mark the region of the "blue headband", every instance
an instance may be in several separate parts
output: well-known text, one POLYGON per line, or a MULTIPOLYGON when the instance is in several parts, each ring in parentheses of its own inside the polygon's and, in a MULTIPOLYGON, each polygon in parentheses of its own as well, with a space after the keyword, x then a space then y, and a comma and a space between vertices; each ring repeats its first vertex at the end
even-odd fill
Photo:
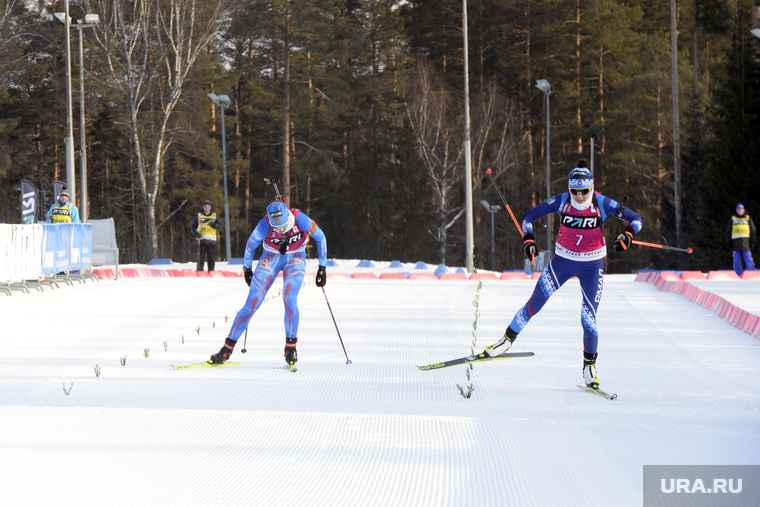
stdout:
POLYGON ((594 181, 594 175, 588 168, 575 168, 569 173, 568 188, 578 188, 580 189, 593 187, 594 181))

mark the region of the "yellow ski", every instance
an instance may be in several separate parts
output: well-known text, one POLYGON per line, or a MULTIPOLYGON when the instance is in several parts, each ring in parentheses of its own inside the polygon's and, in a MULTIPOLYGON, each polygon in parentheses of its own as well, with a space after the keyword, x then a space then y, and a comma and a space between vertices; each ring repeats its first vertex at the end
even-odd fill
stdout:
POLYGON ((175 370, 186 369, 209 368, 241 365, 244 363, 240 362, 227 362, 219 364, 216 364, 208 362, 201 363, 197 363, 185 365, 171 365, 175 370))
POLYGON ((419 369, 424 371, 448 367, 461 364, 467 364, 475 362, 488 361, 501 359, 505 359, 525 357, 529 357, 535 355, 534 352, 506 352, 506 353, 493 357, 488 356, 483 353, 476 355, 459 358, 423 366, 418 366, 419 369))
POLYGON ((583 390, 600 396, 609 400, 613 400, 617 399, 617 394, 609 394, 597 388, 588 387, 588 386, 577 385, 577 387, 583 390))

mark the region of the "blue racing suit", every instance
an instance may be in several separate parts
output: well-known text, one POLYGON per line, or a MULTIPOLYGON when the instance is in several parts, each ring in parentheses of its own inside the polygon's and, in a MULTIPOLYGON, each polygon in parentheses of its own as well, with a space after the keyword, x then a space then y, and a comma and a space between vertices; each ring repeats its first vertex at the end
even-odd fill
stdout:
POLYGON ((596 312, 602 296, 604 273, 603 259, 606 255, 606 245, 602 231, 604 223, 608 217, 613 216, 629 223, 637 234, 642 228, 642 216, 601 194, 595 193, 590 206, 583 211, 573 207, 569 192, 555 196, 528 211, 523 219, 522 228, 524 234, 533 232, 533 221, 555 211, 561 216, 555 255, 543 271, 528 302, 517 312, 509 326, 515 333, 519 333, 540 310, 552 295, 570 278, 578 277, 582 292, 581 319, 584 335, 584 350, 590 354, 597 354, 598 336, 596 325, 596 312))
POLYGON ((319 266, 326 266, 326 240, 323 231, 304 213, 296 209, 291 210, 296 219, 293 228, 285 234, 278 232, 270 225, 268 215, 261 220, 251 234, 247 242, 243 262, 245 269, 251 269, 255 251, 263 242, 263 252, 254 271, 246 302, 234 318, 228 337, 236 342, 246 329, 253 314, 257 311, 278 274, 283 272, 283 298, 285 309, 284 321, 286 338, 297 338, 299 315, 297 300, 305 273, 305 248, 310 236, 316 241, 319 266), (288 245, 285 254, 278 253, 284 241, 288 245))

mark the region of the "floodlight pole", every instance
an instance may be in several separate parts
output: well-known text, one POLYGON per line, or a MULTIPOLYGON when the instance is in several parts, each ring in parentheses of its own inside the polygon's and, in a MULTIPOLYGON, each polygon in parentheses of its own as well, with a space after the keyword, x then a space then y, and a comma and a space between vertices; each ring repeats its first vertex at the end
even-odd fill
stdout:
POLYGON ((84 66, 83 53, 83 28, 94 27, 99 21, 99 17, 96 13, 92 15, 86 15, 84 22, 80 19, 75 26, 79 32, 79 52, 80 74, 80 156, 81 188, 80 214, 82 222, 86 223, 88 218, 87 171, 86 148, 85 100, 84 87, 84 75, 83 70, 84 66))
POLYGON ((465 167, 465 198, 466 240, 466 265, 468 273, 472 273, 474 269, 474 233, 472 199, 472 179, 471 156, 470 120, 469 97, 469 90, 468 35, 467 0, 462 0, 463 24, 463 45, 464 67, 464 112, 465 120, 464 145, 465 167))
POLYGON ((66 179, 67 189, 70 194, 72 201, 76 204, 76 189, 74 161, 73 113, 72 108, 71 60, 70 27, 69 0, 64 0, 64 12, 65 40, 66 66, 66 102, 67 124, 67 134, 65 139, 66 155, 66 179))
MULTIPOLYGON (((74 160, 73 122, 71 72, 71 51, 70 36, 71 20, 69 12, 69 0, 64 0, 64 13, 55 12, 55 17, 65 25, 65 36, 67 103, 67 135, 65 139, 66 151, 66 187, 69 192, 72 202, 76 203, 76 188, 74 160)), ((84 22, 80 19, 75 26, 79 31, 80 84, 80 126, 81 144, 80 148, 81 162, 81 179, 82 185, 80 205, 82 222, 86 222, 88 217, 87 200, 87 183, 85 133, 84 90, 82 28, 92 27, 99 22, 99 16, 95 14, 86 14, 84 22)))

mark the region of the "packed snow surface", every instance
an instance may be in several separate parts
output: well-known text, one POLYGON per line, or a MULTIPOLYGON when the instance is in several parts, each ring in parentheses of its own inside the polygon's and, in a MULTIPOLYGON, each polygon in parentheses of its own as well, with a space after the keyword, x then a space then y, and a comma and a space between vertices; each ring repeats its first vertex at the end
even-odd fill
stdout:
MULTIPOLYGON (((607 275, 598 316, 600 334, 598 372, 602 389, 619 396, 612 402, 582 391, 582 340, 579 285, 575 279, 558 291, 518 338, 511 351, 535 351, 535 356, 427 371, 416 367, 466 355, 496 341, 531 293, 536 281, 348 278, 337 274, 372 269, 348 269, 354 261, 338 261, 323 292, 313 284, 313 264, 301 290, 297 373, 290 372, 283 359, 284 335, 280 279, 276 281, 249 328, 230 359, 243 365, 178 371, 171 366, 202 362, 220 348, 248 289, 241 277, 177 277, 104 280, 1 298, 0 379, 0 444, 3 466, 0 482, 3 505, 478 506, 641 506, 643 465, 760 465, 760 342, 677 294, 662 292, 627 275, 607 275), (350 364, 343 349, 324 296, 328 297, 350 364), (472 385, 470 399, 459 393, 472 385)), ((757 314, 760 281, 736 281, 700 285, 757 314)), ((390 271, 388 263, 380 263, 377 272, 390 271)))

